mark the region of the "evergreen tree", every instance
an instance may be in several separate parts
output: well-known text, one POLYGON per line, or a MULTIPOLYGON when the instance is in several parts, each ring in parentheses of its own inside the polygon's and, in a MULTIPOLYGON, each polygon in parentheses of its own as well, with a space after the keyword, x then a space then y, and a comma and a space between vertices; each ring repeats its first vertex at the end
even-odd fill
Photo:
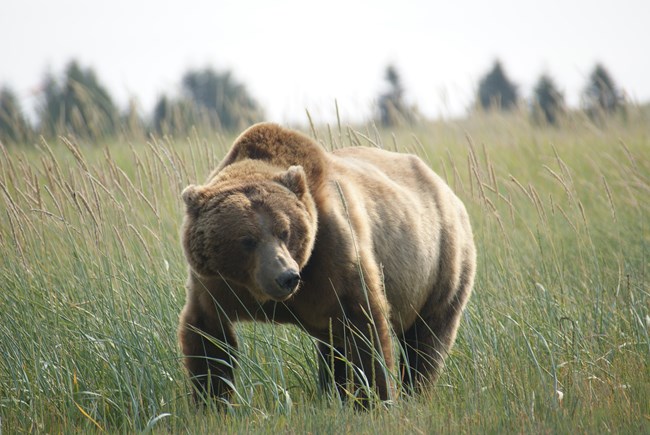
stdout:
POLYGON ((263 118, 263 114, 257 103, 248 93, 245 87, 235 80, 231 72, 218 73, 210 67, 197 71, 189 71, 182 77, 182 87, 185 97, 195 105, 199 111, 204 122, 209 122, 214 127, 236 131, 244 128, 251 124, 259 121, 263 118))
POLYGON ((564 111, 565 104, 563 94, 557 88, 554 82, 550 76, 543 74, 538 81, 534 89, 534 98, 532 110, 533 112, 533 119, 538 122, 543 122, 554 125, 558 122, 558 118, 564 111))
POLYGON ((606 115, 614 112, 622 107, 623 99, 622 94, 609 73, 602 64, 596 64, 590 76, 586 87, 583 94, 583 103, 586 110, 590 117, 594 118, 602 114, 606 115))
POLYGON ((405 122, 412 122, 415 117, 414 110, 406 105, 403 98, 404 90, 399 73, 393 65, 388 65, 385 72, 385 79, 388 83, 389 88, 387 92, 379 96, 378 105, 380 124, 387 127, 398 125, 405 122))
POLYGON ((18 101, 13 91, 4 86, 0 92, 0 142, 4 144, 12 143, 15 144, 25 144, 31 140, 33 135, 31 127, 24 116, 21 109, 18 101))
POLYGON ((153 129, 159 134, 169 134, 169 126, 171 113, 171 109, 169 100, 166 95, 161 95, 158 99, 154 107, 153 116, 153 129))
POLYGON ((51 73, 47 73, 43 79, 42 92, 42 101, 38 111, 38 116, 41 133, 47 136, 55 136, 59 132, 64 132, 65 124, 65 104, 63 100, 63 93, 57 80, 51 73))
POLYGON ((43 101, 40 111, 40 124, 44 134, 52 136, 59 134, 71 134, 88 139, 95 139, 111 135, 115 133, 119 119, 118 111, 108 92, 99 82, 93 70, 89 68, 82 69, 76 61, 71 61, 66 68, 62 85, 51 75, 45 76, 43 101))
POLYGON ((200 119, 197 108, 187 99, 181 99, 175 100, 171 99, 165 95, 161 95, 154 108, 153 121, 153 129, 157 134, 164 135, 183 135, 188 134, 192 127, 201 127, 205 125, 198 125, 200 119))
POLYGON ((509 80, 504 71, 501 63, 497 60, 492 68, 481 80, 479 84, 478 95, 478 102, 483 109, 488 110, 495 108, 503 110, 510 110, 516 107, 518 97, 517 86, 509 80))

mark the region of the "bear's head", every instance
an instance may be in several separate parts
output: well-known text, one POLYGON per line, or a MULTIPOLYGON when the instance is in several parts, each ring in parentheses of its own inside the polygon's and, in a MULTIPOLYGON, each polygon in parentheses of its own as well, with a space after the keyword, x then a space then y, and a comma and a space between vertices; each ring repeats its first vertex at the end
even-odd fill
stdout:
POLYGON ((317 214, 314 202, 309 190, 304 169, 299 166, 292 166, 285 170, 258 161, 246 160, 225 167, 209 184, 202 186, 189 185, 181 194, 186 205, 186 214, 182 232, 182 242, 187 260, 194 273, 206 277, 221 277, 227 282, 248 288, 254 298, 260 302, 271 300, 282 301, 287 299, 299 289, 300 271, 306 264, 312 252, 317 230, 317 214))

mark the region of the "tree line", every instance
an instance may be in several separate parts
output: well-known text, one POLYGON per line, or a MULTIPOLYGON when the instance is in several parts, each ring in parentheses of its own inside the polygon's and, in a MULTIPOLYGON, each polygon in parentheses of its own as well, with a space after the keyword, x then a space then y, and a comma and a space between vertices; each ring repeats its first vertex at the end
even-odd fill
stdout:
MULTIPOLYGON (((45 75, 36 109, 36 118, 33 122, 26 117, 14 92, 8 87, 0 88, 0 143, 28 144, 40 136, 53 137, 64 135, 90 142, 112 137, 122 133, 130 134, 187 135, 191 128, 238 131, 253 123, 264 119, 264 112, 258 103, 230 71, 220 72, 210 68, 188 71, 181 77, 179 97, 160 95, 154 107, 152 116, 146 119, 141 116, 135 101, 131 101, 126 109, 121 113, 106 87, 101 84, 94 70, 72 60, 59 77, 49 73, 45 75)), ((473 108, 488 111, 509 111, 522 106, 518 86, 508 77, 500 61, 496 60, 490 70, 480 79, 473 108)), ((588 78, 582 96, 582 107, 591 119, 598 120, 624 108, 624 96, 603 64, 597 64, 588 78)), ((388 90, 377 97, 374 122, 387 127, 414 123, 421 119, 416 108, 405 101, 405 89, 396 66, 389 65, 384 72, 388 90)), ((549 74, 542 74, 536 84, 529 105, 531 117, 536 123, 556 125, 567 111, 563 94, 549 74)))
MULTIPOLYGON (((581 96, 581 107, 593 122, 600 122, 606 117, 625 108, 624 94, 605 67, 597 62, 589 76, 581 96)), ((500 61, 496 59, 493 66, 480 80, 471 109, 483 111, 511 111, 515 109, 521 109, 524 102, 519 94, 519 87, 507 75, 500 61)), ((563 93, 549 74, 543 73, 534 86, 532 97, 528 103, 531 118, 536 124, 557 125, 568 110, 563 93)), ((385 126, 393 126, 418 119, 417 109, 406 104, 403 97, 404 89, 399 75, 393 65, 386 68, 385 78, 389 85, 389 91, 378 98, 379 122, 385 126)))
POLYGON ((53 137, 63 135, 90 142, 113 137, 121 133, 130 134, 186 135, 191 128, 206 129, 241 130, 252 123, 262 120, 264 115, 259 105, 249 94, 244 85, 238 82, 230 72, 218 72, 211 68, 187 71, 181 78, 179 96, 160 95, 153 109, 153 115, 148 119, 142 118, 134 99, 121 113, 106 87, 102 85, 93 69, 81 66, 77 61, 71 61, 59 77, 49 73, 44 77, 36 109, 36 119, 32 122, 26 117, 14 92, 6 86, 0 90, 0 142, 23 144, 36 140, 38 136, 53 137))
MULTIPOLYGON (((623 109, 625 101, 623 92, 616 84, 611 75, 603 65, 598 63, 594 67, 589 76, 581 96, 582 108, 593 121, 600 121, 605 117, 623 109)), ((479 81, 478 94, 476 106, 484 110, 512 110, 521 104, 517 85, 508 78, 500 61, 496 60, 490 71, 479 81)), ((533 94, 529 103, 531 115, 535 122, 556 125, 567 110, 564 96, 551 76, 544 72, 539 78, 533 89, 533 94)))

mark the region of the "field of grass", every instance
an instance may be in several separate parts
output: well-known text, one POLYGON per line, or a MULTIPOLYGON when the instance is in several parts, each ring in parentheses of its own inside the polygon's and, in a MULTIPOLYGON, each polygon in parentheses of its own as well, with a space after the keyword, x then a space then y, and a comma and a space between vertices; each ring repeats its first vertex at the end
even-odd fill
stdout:
POLYGON ((31 149, 1 148, 0 168, 0 433, 111 432, 418 433, 513 432, 650 433, 650 115, 633 109, 624 120, 610 120, 599 127, 577 116, 558 129, 534 127, 518 116, 485 115, 458 122, 439 122, 391 132, 333 127, 307 131, 328 147, 363 144, 419 154, 445 179, 468 206, 478 249, 478 267, 475 288, 443 375, 429 393, 415 398, 402 398, 389 407, 362 412, 318 392, 316 353, 310 338, 295 328, 246 323, 238 328, 242 352, 236 374, 237 398, 228 412, 194 409, 176 340, 177 317, 184 300, 185 264, 178 237, 183 210, 180 192, 190 182, 201 182, 224 154, 233 138, 216 135, 133 143, 126 140, 100 146, 84 146, 62 138, 31 149))

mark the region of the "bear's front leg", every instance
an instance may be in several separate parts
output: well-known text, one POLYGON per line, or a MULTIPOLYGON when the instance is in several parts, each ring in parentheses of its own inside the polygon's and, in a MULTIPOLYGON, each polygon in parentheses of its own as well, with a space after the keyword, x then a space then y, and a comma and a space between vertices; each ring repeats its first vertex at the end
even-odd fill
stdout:
POLYGON ((320 340, 317 344, 317 349, 319 353, 319 387, 321 391, 333 391, 333 386, 343 400, 346 398, 346 392, 348 377, 348 366, 345 360, 346 352, 343 347, 335 347, 320 340))
POLYGON ((226 401, 230 400, 232 394, 233 370, 235 362, 233 355, 237 345, 233 327, 230 321, 222 321, 216 316, 211 316, 203 311, 202 307, 189 298, 181 313, 178 334, 184 358, 185 365, 194 387, 194 397, 197 403, 201 403, 204 399, 210 397, 226 401))

